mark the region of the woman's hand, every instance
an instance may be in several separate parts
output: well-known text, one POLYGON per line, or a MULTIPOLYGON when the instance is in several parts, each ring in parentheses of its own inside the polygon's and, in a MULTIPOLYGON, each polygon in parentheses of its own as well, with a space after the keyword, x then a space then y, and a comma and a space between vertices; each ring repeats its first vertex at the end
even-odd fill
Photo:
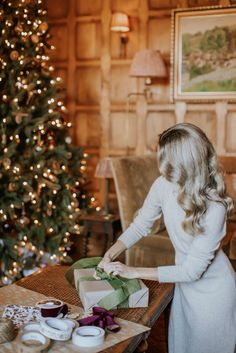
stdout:
POLYGON ((104 269, 104 266, 109 263, 119 255, 126 249, 125 245, 118 239, 114 245, 106 252, 103 258, 99 264, 97 266, 103 269, 104 269))
POLYGON ((109 274, 118 275, 122 277, 130 279, 137 278, 138 278, 138 272, 136 268, 128 266, 120 262, 109 262, 111 263, 106 263, 104 266, 104 271, 108 273, 109 274))
POLYGON ((110 263, 111 263, 112 259, 111 254, 110 256, 109 252, 107 252, 102 259, 98 265, 99 268, 104 269, 107 264, 110 263))

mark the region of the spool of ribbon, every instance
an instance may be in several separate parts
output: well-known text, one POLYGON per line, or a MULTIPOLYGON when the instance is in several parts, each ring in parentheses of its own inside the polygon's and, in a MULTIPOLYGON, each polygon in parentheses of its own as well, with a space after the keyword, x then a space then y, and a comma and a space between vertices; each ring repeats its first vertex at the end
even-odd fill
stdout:
POLYGON ((114 313, 105 309, 101 307, 93 307, 92 312, 93 310, 93 315, 91 316, 86 317, 79 320, 78 321, 81 327, 82 326, 96 326, 108 331, 113 332, 117 332, 120 330, 120 326, 114 320, 114 313))
POLYGON ((28 332, 23 332, 19 334, 14 342, 15 348, 14 352, 21 353, 36 353, 45 352, 49 346, 50 344, 50 340, 42 334, 39 332, 34 331, 30 331, 28 332))
POLYGON ((0 344, 5 342, 9 342, 13 340, 15 338, 16 334, 15 328, 13 323, 10 319, 0 318, 0 344))
POLYGON ((56 340, 62 341, 66 341, 70 339, 72 332, 73 327, 66 322, 66 320, 55 318, 47 318, 47 319, 40 321, 40 332, 47 337, 56 340))
POLYGON ((30 332, 28 331, 40 332, 40 323, 36 322, 30 322, 28 323, 22 328, 23 332, 30 332))
MULTIPOLYGON (((127 279, 119 276, 109 275, 100 268, 97 267, 102 258, 100 257, 93 257, 81 259, 73 264, 65 274, 66 279, 68 280, 70 284, 75 285, 74 280, 74 269, 94 268, 97 276, 103 280, 105 280, 114 288, 114 292, 109 294, 100 300, 97 304, 102 307, 108 310, 118 307, 119 308, 128 308, 128 299, 130 295, 136 292, 141 289, 141 285, 137 279, 127 279)), ((96 281, 96 278, 92 277, 84 277, 80 278, 80 281, 96 281)))
POLYGON ((43 317, 56 317, 60 315, 61 313, 61 316, 65 316, 68 312, 68 306, 61 301, 57 299, 53 299, 48 298, 50 299, 42 300, 36 303, 36 306, 40 308, 42 318, 43 317))
POLYGON ((76 329, 74 331, 72 335, 72 340, 73 344, 74 344, 81 347, 96 347, 104 343, 105 332, 102 328, 98 327, 84 326, 76 329))

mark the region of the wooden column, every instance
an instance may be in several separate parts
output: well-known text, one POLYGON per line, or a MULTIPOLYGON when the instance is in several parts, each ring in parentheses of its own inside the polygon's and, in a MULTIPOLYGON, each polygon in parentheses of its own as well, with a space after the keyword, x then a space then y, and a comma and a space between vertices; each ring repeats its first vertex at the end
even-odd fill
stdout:
POLYGON ((176 102, 175 105, 175 111, 176 119, 176 123, 183 123, 185 119, 184 120, 187 108, 187 104, 184 102, 176 102))
MULTIPOLYGON (((136 105, 137 133, 137 143, 135 151, 136 154, 144 154, 146 147, 146 125, 148 109, 148 105, 147 100, 145 96, 138 96, 136 105)), ((147 0, 139 0, 139 19, 140 23, 139 28, 139 50, 147 48, 147 33, 148 13, 149 9, 147 0)), ((139 86, 138 89, 139 91, 139 86)))
POLYGON ((102 27, 101 34, 101 83, 101 101, 100 105, 101 125, 102 135, 101 140, 100 157, 102 158, 109 155, 109 138, 110 116, 110 75, 111 67, 110 44, 110 27, 111 15, 110 0, 103 0, 103 7, 101 15, 101 23, 102 27))
POLYGON ((215 105, 215 109, 217 118, 216 125, 217 136, 216 145, 217 153, 219 154, 223 154, 226 152, 225 148, 226 122, 226 117, 228 109, 228 105, 227 102, 216 102, 215 105))

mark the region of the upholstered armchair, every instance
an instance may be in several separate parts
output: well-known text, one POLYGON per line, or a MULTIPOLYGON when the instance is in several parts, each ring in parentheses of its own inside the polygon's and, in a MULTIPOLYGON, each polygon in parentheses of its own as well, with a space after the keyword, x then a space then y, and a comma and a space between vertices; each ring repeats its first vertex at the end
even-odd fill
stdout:
MULTIPOLYGON (((111 158, 111 164, 117 196, 122 228, 123 232, 127 228, 141 207, 150 187, 159 174, 156 154, 149 154, 151 155, 139 156, 129 156, 125 157, 111 158)), ((173 264, 174 262, 174 250, 166 230, 162 218, 154 225, 150 234, 142 239, 131 248, 126 251, 126 262, 128 265, 148 267, 155 266, 173 264)))

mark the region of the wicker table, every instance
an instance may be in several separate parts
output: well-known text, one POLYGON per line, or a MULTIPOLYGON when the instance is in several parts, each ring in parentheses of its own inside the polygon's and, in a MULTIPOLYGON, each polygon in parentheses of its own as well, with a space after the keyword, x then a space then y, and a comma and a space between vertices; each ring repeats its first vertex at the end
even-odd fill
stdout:
MULTIPOLYGON (((68 268, 67 266, 53 265, 55 266, 49 266, 31 275, 16 282, 16 284, 23 287, 43 294, 50 297, 55 297, 70 304, 82 307, 82 305, 75 289, 68 284, 64 276, 65 273, 68 268)), ((141 308, 119 309, 115 311, 115 315, 121 318, 152 327, 160 315, 172 299, 174 286, 171 284, 160 284, 154 281, 144 281, 149 288, 150 294, 150 303, 148 308, 141 308)), ((144 333, 122 342, 104 351, 105 353, 110 353, 133 352, 138 346, 141 341, 146 338, 144 333)))

